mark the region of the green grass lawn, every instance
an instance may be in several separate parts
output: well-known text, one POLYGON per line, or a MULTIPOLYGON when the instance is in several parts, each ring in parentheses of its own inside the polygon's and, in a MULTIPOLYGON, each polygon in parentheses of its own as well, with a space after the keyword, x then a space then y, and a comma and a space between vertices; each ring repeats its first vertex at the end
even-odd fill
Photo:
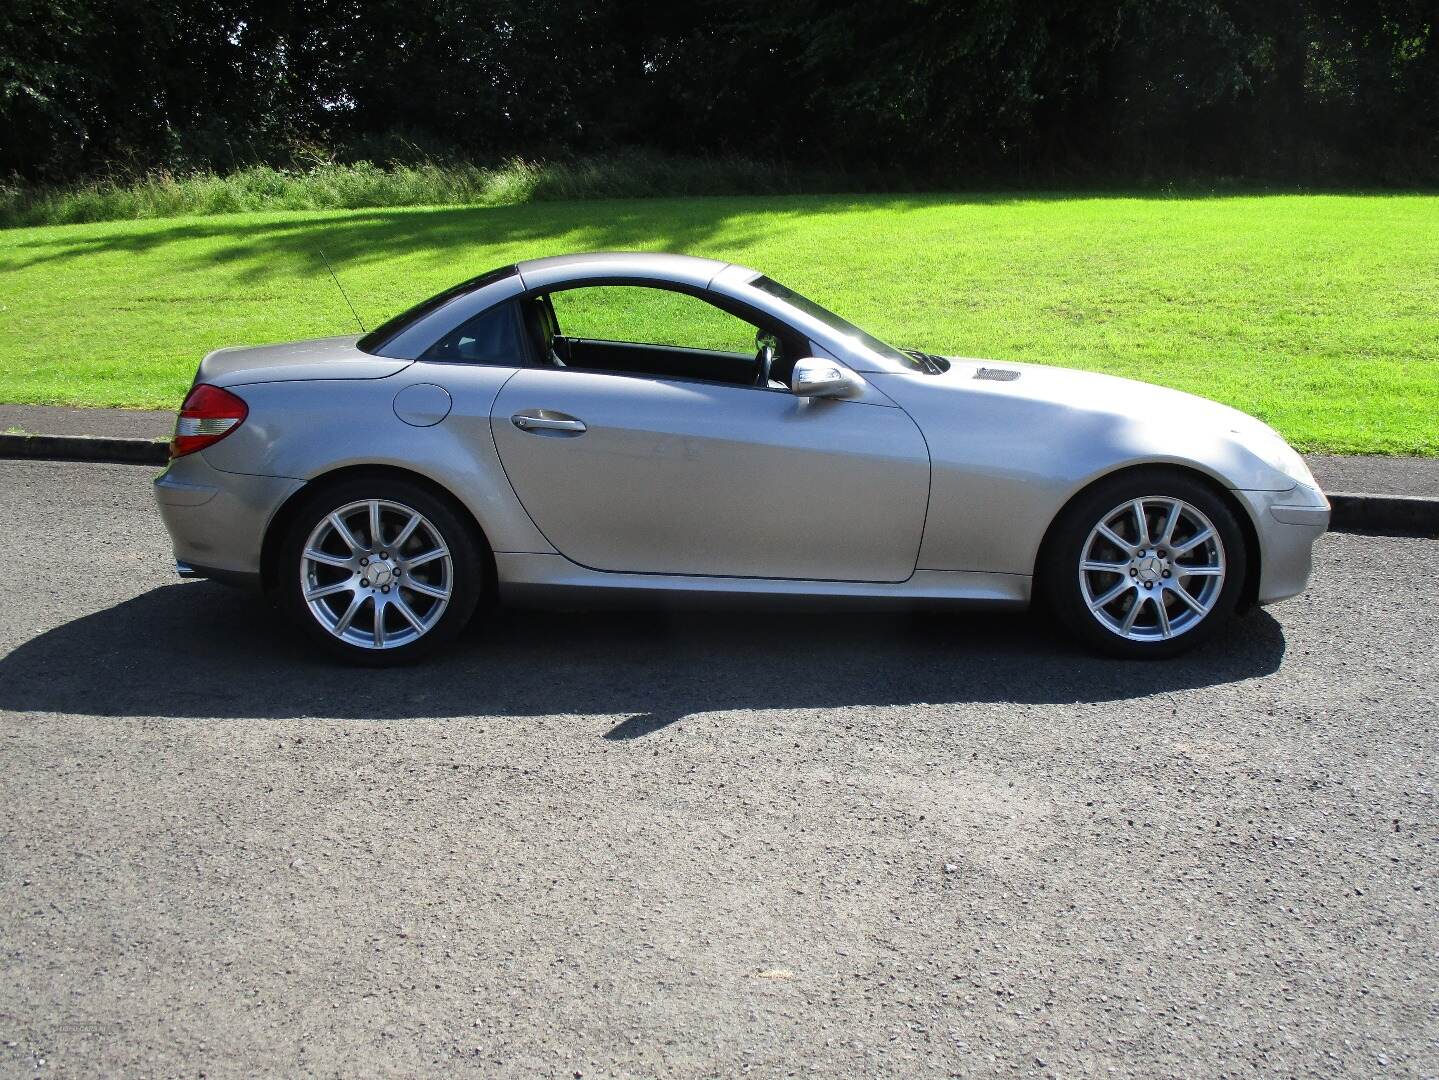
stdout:
POLYGON ((221 345, 268 342, 353 331, 351 316, 326 273, 319 251, 329 254, 367 325, 466 276, 509 261, 565 251, 605 249, 670 250, 740 262, 763 270, 896 344, 944 353, 1075 366, 1153 381, 1221 400, 1269 421, 1305 450, 1439 455, 1439 196, 1244 196, 1240 197, 996 196, 708 198, 541 203, 503 207, 253 213, 0 231, 0 401, 165 408, 177 404, 203 352, 221 345))

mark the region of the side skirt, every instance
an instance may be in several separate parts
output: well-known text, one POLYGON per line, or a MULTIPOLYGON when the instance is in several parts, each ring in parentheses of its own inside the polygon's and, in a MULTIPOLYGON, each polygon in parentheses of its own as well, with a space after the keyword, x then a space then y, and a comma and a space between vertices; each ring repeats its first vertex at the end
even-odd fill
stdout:
POLYGON ((1013 609, 1028 606, 1032 579, 1025 575, 977 572, 920 570, 904 583, 810 581, 752 578, 611 573, 586 569, 559 555, 523 553, 495 553, 500 602, 517 607, 772 607, 793 608, 799 606, 833 609, 871 609, 877 606, 905 609, 955 606, 968 608, 1013 609))

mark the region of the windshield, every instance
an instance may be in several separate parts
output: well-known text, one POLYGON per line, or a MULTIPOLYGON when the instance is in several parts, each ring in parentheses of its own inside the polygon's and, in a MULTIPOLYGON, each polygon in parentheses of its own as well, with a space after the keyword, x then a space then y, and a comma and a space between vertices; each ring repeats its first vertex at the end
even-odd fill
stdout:
POLYGON ((748 283, 754 287, 784 301, 830 328, 837 334, 850 340, 905 370, 926 370, 926 363, 915 356, 889 345, 822 306, 766 276, 759 276, 748 283))

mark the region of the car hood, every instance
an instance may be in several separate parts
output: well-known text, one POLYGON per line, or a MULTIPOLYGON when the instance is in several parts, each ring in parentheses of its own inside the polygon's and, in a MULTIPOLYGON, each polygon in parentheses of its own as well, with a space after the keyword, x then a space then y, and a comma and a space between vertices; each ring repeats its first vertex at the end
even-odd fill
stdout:
POLYGON ((201 363, 195 381, 225 387, 266 382, 324 379, 371 379, 389 377, 410 365, 413 361, 374 356, 357 349, 358 335, 348 335, 271 345, 226 347, 209 353, 201 363))
POLYGON ((1125 416, 1156 412, 1164 414, 1169 422, 1206 425, 1227 425, 1241 432, 1259 429, 1272 433, 1270 428, 1258 419, 1226 405, 1193 394, 1137 380, 1066 367, 952 357, 950 370, 939 378, 948 383, 973 383, 992 393, 1125 416))
POLYGON ((1062 425, 1091 432, 1103 431, 1117 449, 1141 459, 1182 461, 1202 465, 1230 486, 1279 490, 1314 481, 1302 459, 1269 424, 1236 409, 1189 393, 1125 378, 1055 366, 949 357, 950 369, 943 374, 865 375, 906 409, 919 408, 928 415, 957 417, 970 410, 1006 415, 1041 435, 1062 425))

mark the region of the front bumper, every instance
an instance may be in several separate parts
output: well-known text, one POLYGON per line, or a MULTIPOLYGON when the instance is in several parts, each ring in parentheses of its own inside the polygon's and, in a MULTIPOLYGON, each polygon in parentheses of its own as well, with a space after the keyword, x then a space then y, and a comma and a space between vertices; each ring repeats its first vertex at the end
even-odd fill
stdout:
POLYGON ((1312 570, 1312 551, 1314 543, 1327 531, 1331 505, 1319 489, 1306 484, 1298 484, 1287 491, 1258 491, 1238 490, 1233 493, 1246 504, 1259 541, 1261 570, 1256 601, 1263 606, 1297 596, 1307 586, 1312 570))
POLYGON ((263 542, 268 526, 283 503, 305 483, 299 479, 223 472, 207 464, 203 451, 177 459, 154 481, 155 498, 163 521, 171 537, 177 562, 189 565, 197 576, 211 576, 234 582, 259 583, 263 542))

